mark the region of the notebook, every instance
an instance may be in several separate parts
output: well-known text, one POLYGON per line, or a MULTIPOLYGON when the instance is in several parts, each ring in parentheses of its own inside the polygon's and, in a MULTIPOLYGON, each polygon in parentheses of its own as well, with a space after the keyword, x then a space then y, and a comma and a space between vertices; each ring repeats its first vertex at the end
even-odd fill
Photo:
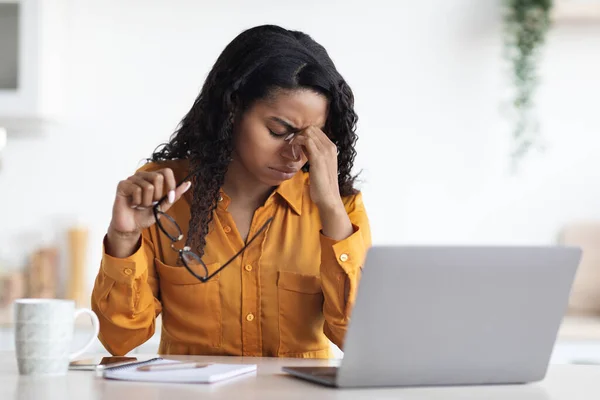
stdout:
POLYGON ((213 383, 256 371, 257 367, 256 364, 229 364, 219 363, 208 365, 202 368, 179 369, 175 370, 149 371, 141 371, 136 368, 141 366, 152 365, 157 365, 178 362, 181 360, 171 360, 160 358, 154 358, 146 361, 136 362, 119 366, 106 368, 103 372, 103 377, 107 379, 148 382, 167 383, 213 383))

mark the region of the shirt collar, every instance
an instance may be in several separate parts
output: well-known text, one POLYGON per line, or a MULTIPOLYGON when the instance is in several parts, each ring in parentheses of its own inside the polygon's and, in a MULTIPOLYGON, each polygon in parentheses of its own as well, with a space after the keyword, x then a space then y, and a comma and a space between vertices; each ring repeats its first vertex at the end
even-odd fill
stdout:
POLYGON ((301 215, 303 195, 306 180, 304 171, 299 171, 294 177, 281 183, 274 192, 284 199, 293 210, 295 212, 299 215, 301 215))
MULTIPOLYGON (((285 200, 295 213, 301 215, 304 188, 307 179, 303 171, 299 171, 294 177, 281 183, 273 193, 278 195, 285 200)), ((178 168, 174 168, 174 174, 178 184, 184 183, 180 181, 189 173, 189 160, 182 160, 182 161, 178 168)), ((224 209, 226 209, 230 202, 229 198, 221 188, 220 193, 220 200, 218 205, 224 209)), ((191 207, 193 196, 192 190, 190 188, 184 195, 191 207)))

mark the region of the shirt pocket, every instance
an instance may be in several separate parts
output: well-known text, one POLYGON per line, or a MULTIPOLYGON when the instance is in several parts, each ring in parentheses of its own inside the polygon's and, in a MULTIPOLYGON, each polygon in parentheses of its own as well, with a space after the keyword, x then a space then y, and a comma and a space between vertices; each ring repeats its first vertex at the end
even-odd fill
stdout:
POLYGON ((323 303, 324 299, 321 287, 320 277, 312 275, 306 275, 288 271, 279 271, 277 280, 278 292, 279 322, 279 334, 280 340, 278 352, 280 356, 288 356, 303 357, 303 353, 318 351, 328 348, 329 344, 323 332, 324 319, 323 312, 323 303))
MULTIPOLYGON (((155 258, 155 262, 160 284, 160 296, 163 308, 162 314, 163 322, 163 327, 168 333, 171 338, 182 343, 218 347, 222 346, 222 312, 221 307, 219 273, 204 284, 196 278, 183 266, 170 266, 155 258)), ((217 263, 207 265, 210 272, 218 268, 217 263)))

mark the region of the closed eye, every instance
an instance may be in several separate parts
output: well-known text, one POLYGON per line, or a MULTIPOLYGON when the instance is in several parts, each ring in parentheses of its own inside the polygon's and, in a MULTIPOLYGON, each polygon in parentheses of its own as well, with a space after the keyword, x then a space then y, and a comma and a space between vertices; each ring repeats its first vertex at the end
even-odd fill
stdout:
POLYGON ((269 133, 273 136, 275 137, 282 138, 288 135, 288 133, 286 132, 279 134, 281 133, 277 133, 270 129, 269 128, 269 133))
MULTIPOLYGON (((281 133, 276 132, 267 127, 271 135, 278 138, 285 137, 292 133, 298 133, 303 130, 294 126, 282 119, 277 117, 271 117, 270 120, 276 123, 285 129, 285 131, 281 133)), ((318 129, 320 129, 324 132, 325 126, 322 126, 318 129)))

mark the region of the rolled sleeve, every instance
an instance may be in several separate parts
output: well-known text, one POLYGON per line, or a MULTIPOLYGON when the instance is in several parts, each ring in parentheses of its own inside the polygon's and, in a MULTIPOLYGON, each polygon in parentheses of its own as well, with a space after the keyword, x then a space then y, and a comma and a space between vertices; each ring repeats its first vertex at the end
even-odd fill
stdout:
POLYGON ((107 254, 103 244, 103 254, 101 264, 103 273, 116 282, 126 284, 132 284, 134 280, 142 276, 147 270, 147 266, 154 260, 149 260, 146 249, 145 239, 141 239, 136 252, 130 256, 125 258, 116 258, 107 254))
POLYGON ((354 274, 358 269, 362 267, 365 255, 366 247, 360 227, 353 223, 353 233, 345 239, 337 241, 326 236, 321 233, 322 268, 340 267, 347 274, 354 274))
POLYGON ((321 286, 324 296, 323 312, 325 319, 324 332, 330 340, 342 349, 347 328, 354 302, 366 254, 371 244, 370 226, 360 193, 354 197, 346 199, 345 206, 353 228, 353 233, 345 239, 335 240, 326 236, 321 232, 320 240, 321 244, 321 286))
POLYGON ((158 283, 154 268, 154 248, 147 231, 144 231, 138 247, 134 254, 125 258, 118 258, 108 255, 105 250, 106 241, 103 245, 103 253, 98 274, 96 278, 91 298, 91 308, 98 315, 100 326, 99 340, 112 355, 124 355, 139 345, 143 343, 154 334, 155 324, 155 317, 163 310, 159 298, 158 283))

